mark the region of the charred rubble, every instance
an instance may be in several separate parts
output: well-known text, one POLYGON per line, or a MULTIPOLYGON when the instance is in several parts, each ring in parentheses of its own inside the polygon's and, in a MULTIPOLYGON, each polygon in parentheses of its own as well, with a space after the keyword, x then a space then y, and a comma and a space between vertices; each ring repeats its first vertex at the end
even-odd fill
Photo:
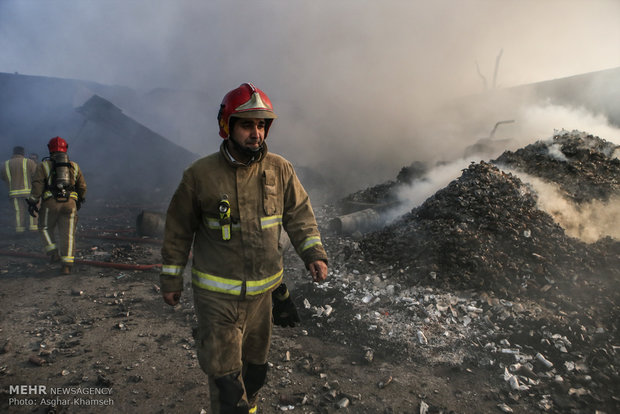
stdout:
POLYGON ((611 195, 620 192, 620 161, 617 157, 620 152, 620 147, 602 139, 585 133, 561 131, 554 136, 551 143, 540 141, 513 152, 507 151, 491 162, 495 164, 512 168, 534 175, 556 184, 563 190, 566 196, 578 204, 596 199, 607 201, 611 195))
POLYGON ((395 181, 389 181, 348 195, 338 201, 336 206, 334 206, 335 210, 342 214, 346 214, 358 211, 362 208, 373 208, 392 205, 398 202, 398 190, 404 186, 412 184, 415 180, 422 179, 428 171, 428 166, 423 162, 415 161, 408 166, 402 167, 397 176, 395 181))
MULTIPOLYGON (((500 297, 511 298, 526 293, 534 295, 547 291, 549 285, 573 284, 581 278, 599 277, 601 266, 618 277, 617 262, 620 245, 618 241, 606 239, 590 245, 568 236, 552 217, 537 207, 537 195, 518 178, 490 163, 482 162, 471 164, 458 179, 426 200, 423 204, 382 230, 366 236, 360 244, 367 259, 392 264, 408 269, 404 276, 405 283, 421 283, 447 288, 490 290, 500 297)), ((573 133, 555 136, 553 145, 558 146, 570 162, 559 161, 548 155, 549 144, 538 142, 514 153, 506 153, 493 163, 503 163, 556 182, 575 200, 608 199, 611 194, 620 192, 620 161, 611 157, 615 147, 599 138, 588 136, 583 138, 573 133)))
MULTIPOLYGON (((619 310, 620 241, 607 237, 591 244, 569 236, 551 215, 537 207, 537 192, 515 175, 501 170, 499 162, 558 183, 575 200, 608 199, 619 192, 617 147, 597 137, 575 132, 557 134, 550 143, 539 142, 513 153, 505 152, 497 161, 472 163, 458 178, 387 227, 365 235, 361 240, 351 237, 325 237, 332 270, 331 280, 319 288, 326 299, 322 304, 312 286, 300 284, 296 288, 298 299, 304 301, 303 317, 315 322, 308 330, 363 349, 365 362, 371 363, 375 354, 410 359, 422 363, 452 366, 454 370, 488 369, 505 384, 494 397, 501 412, 525 404, 545 412, 586 412, 593 409, 614 413, 620 406, 614 390, 618 388, 620 359, 617 351, 619 310), (547 154, 552 147, 560 150, 566 160, 561 161, 547 154)), ((365 194, 373 197, 396 184, 392 183, 366 190, 365 194)), ((356 202, 377 201, 361 192, 355 195, 356 202)))

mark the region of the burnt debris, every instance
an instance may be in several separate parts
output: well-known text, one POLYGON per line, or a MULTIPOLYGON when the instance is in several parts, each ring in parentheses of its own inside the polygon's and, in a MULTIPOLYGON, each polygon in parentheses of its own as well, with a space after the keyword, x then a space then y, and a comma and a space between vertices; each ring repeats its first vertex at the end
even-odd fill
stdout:
MULTIPOLYGON (((537 207, 537 194, 517 177, 501 170, 493 164, 482 162, 471 164, 458 178, 426 200, 423 204, 382 230, 368 235, 360 243, 366 259, 392 264, 409 270, 404 274, 405 283, 412 284, 422 283, 448 288, 489 290, 501 297, 510 298, 526 293, 534 295, 547 290, 546 286, 573 282, 583 277, 599 277, 601 265, 607 264, 610 272, 617 276, 617 270, 613 268, 620 246, 619 241, 605 240, 591 244, 569 237, 551 216, 537 207)), ((567 133, 555 136, 552 145, 560 147, 568 161, 560 161, 548 155, 549 145, 539 142, 514 153, 505 153, 499 160, 514 167, 525 169, 527 173, 562 183, 575 200, 606 198, 619 191, 620 161, 611 157, 616 147, 598 138, 567 133)))
MULTIPOLYGON (((489 395, 503 412, 533 407, 546 413, 583 412, 594 409, 614 413, 620 406, 616 393, 619 377, 620 356, 617 351, 620 293, 620 241, 608 236, 590 244, 568 235, 563 227, 537 205, 541 195, 520 178, 520 171, 557 184, 571 200, 614 200, 618 195, 618 147, 597 137, 578 132, 560 132, 549 142, 538 142, 514 153, 505 153, 498 159, 515 173, 505 172, 499 161, 472 163, 462 171, 462 175, 418 206, 383 229, 358 237, 325 237, 331 261, 330 281, 320 286, 298 285, 294 291, 306 304, 301 317, 312 321, 307 330, 352 346, 360 346, 364 355, 359 363, 372 364, 376 356, 395 355, 426 364, 442 364, 464 372, 487 370, 498 379, 498 391, 489 395)), ((386 185, 355 194, 357 202, 369 201, 386 185)))
POLYGON ((551 142, 539 141, 514 152, 506 151, 492 163, 519 170, 557 184, 574 202, 580 203, 596 199, 607 201, 612 194, 618 194, 620 190, 620 160, 616 157, 620 151, 620 147, 603 139, 584 133, 562 131, 554 136, 551 142))

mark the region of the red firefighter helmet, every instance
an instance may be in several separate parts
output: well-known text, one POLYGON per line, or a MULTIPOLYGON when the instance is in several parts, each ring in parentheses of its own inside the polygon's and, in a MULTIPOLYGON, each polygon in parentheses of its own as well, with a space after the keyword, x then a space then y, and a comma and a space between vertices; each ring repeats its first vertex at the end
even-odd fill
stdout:
POLYGON ((48 148, 50 153, 57 152, 67 152, 68 146, 67 142, 62 138, 57 136, 51 139, 48 144, 48 148))
POLYGON ((222 138, 228 138, 230 134, 230 117, 245 118, 261 118, 266 120, 265 131, 265 138, 266 138, 273 119, 277 118, 269 98, 263 91, 257 88, 251 83, 244 83, 237 88, 232 90, 226 94, 222 101, 218 115, 219 127, 219 133, 222 138))

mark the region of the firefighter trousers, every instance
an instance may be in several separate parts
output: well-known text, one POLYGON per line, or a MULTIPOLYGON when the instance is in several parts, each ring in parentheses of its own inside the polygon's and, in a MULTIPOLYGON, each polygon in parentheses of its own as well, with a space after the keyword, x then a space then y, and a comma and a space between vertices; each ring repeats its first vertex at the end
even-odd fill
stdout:
POLYGON ((198 336, 196 344, 199 363, 202 369, 209 377, 209 384, 212 413, 242 413, 254 406, 257 393, 265 382, 267 370, 267 361, 272 331, 272 298, 270 292, 251 300, 239 300, 223 298, 198 288, 194 288, 194 304, 198 322, 198 336))
POLYGON ((50 255, 55 254, 59 254, 63 265, 72 266, 74 262, 75 236, 78 218, 75 200, 71 199, 65 202, 59 202, 53 198, 47 198, 42 204, 39 216, 39 230, 43 239, 45 252, 50 255), (56 239, 54 232, 58 230, 58 235, 56 239))
POLYGON ((32 217, 28 212, 28 206, 26 202, 26 197, 10 197, 9 199, 15 214, 14 213, 15 231, 17 233, 24 233, 26 230, 35 231, 38 229, 37 222, 37 218, 32 217))

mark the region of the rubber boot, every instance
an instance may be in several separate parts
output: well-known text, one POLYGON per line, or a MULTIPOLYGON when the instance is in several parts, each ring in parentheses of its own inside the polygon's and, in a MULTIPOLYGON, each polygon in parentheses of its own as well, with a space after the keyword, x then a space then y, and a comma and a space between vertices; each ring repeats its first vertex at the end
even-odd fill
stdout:
POLYGON ((246 363, 245 372, 243 376, 243 379, 249 404, 251 408, 250 413, 256 412, 256 402, 259 390, 263 387, 267 374, 268 364, 256 364, 246 363))
POLYGON ((249 414, 248 402, 243 399, 244 393, 244 387, 240 380, 240 373, 239 372, 213 379, 219 391, 220 414, 249 414))
POLYGON ((48 253, 48 255, 50 258, 50 262, 52 263, 56 263, 61 261, 61 258, 58 252, 58 250, 52 250, 52 251, 48 253))

